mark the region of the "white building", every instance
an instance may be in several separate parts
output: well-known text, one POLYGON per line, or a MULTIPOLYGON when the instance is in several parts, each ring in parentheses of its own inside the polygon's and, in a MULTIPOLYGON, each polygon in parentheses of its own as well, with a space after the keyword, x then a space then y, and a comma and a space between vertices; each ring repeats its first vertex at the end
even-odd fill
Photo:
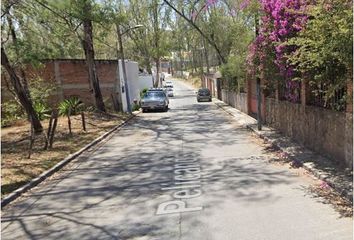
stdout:
MULTIPOLYGON (((134 100, 140 101, 140 92, 145 88, 149 88, 153 86, 152 76, 150 75, 139 75, 138 63, 133 61, 127 60, 125 60, 125 64, 127 76, 127 80, 129 93, 130 102, 131 106, 133 106, 134 100)), ((125 87, 123 75, 123 73, 121 61, 119 61, 119 67, 120 85, 124 91, 123 93, 122 91, 122 97, 121 101, 123 106, 123 111, 127 111, 127 105, 125 87)), ((120 89, 116 89, 117 93, 120 89)), ((118 88, 118 84, 117 83, 116 88, 118 88)))

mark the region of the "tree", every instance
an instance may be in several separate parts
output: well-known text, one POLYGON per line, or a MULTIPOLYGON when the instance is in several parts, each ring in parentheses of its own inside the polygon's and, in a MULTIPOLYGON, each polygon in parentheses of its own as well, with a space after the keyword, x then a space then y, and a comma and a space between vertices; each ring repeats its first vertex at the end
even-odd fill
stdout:
POLYGON ((8 73, 10 77, 10 80, 14 88, 14 90, 21 104, 25 110, 28 115, 34 130, 37 134, 43 131, 43 128, 37 115, 33 107, 33 105, 31 101, 28 97, 24 88, 20 81, 20 80, 16 73, 14 68, 11 65, 8 58, 6 53, 3 47, 1 47, 1 65, 5 68, 8 73))
POLYGON ((204 39, 214 48, 218 55, 220 63, 226 63, 226 60, 215 41, 213 41, 213 36, 211 36, 209 37, 206 33, 201 30, 199 26, 195 23, 195 19, 194 19, 191 17, 196 16, 193 18, 196 18, 201 11, 204 11, 205 8, 210 6, 211 5, 213 1, 207 1, 207 3, 200 8, 198 12, 193 12, 190 19, 185 13, 184 15, 184 10, 180 10, 175 7, 170 1, 164 0, 165 3, 170 7, 180 16, 188 22, 204 39))
MULTIPOLYGON (((33 106, 28 88, 27 79, 23 68, 23 64, 26 63, 26 59, 33 59, 36 52, 28 48, 30 44, 25 42, 24 40, 29 37, 24 30, 22 33, 22 38, 18 38, 16 31, 20 31, 24 24, 22 20, 23 13, 17 10, 21 8, 20 3, 7 1, 2 8, 1 23, 2 32, 1 47, 1 64, 8 74, 13 90, 18 101, 26 112, 35 132, 38 133, 42 132, 43 130, 40 120, 33 106), (11 61, 8 54, 5 50, 5 46, 10 49, 10 53, 13 63, 9 62, 11 61), (17 29, 15 29, 13 21, 17 21, 18 25, 17 29)), ((35 42, 33 46, 37 46, 35 42)))
POLYGON ((89 0, 84 0, 83 5, 84 14, 82 19, 83 23, 84 36, 83 41, 83 47, 85 52, 86 62, 88 68, 89 78, 93 92, 95 103, 96 108, 100 111, 104 112, 106 111, 101 92, 94 59, 95 59, 94 47, 93 47, 92 24, 92 8, 91 4, 89 0))
POLYGON ((103 14, 100 5, 96 4, 91 0, 71 0, 55 1, 51 0, 46 2, 39 0, 35 2, 41 6, 43 11, 49 11, 52 15, 55 18, 64 25, 70 32, 76 36, 81 43, 86 60, 89 78, 90 89, 93 95, 95 105, 98 110, 104 112, 106 111, 101 92, 94 59, 95 59, 95 55, 93 43, 93 22, 100 22, 104 21, 102 18, 103 14), (83 28, 80 30, 80 25, 83 28))
POLYGON ((287 46, 296 46, 297 50, 289 54, 289 62, 299 71, 311 79, 311 82, 315 84, 324 84, 328 86, 325 92, 325 99, 328 100, 333 97, 337 91, 345 88, 348 81, 352 81, 353 75, 353 23, 352 2, 345 0, 335 0, 330 2, 322 0, 309 7, 309 19, 305 28, 300 32, 298 36, 287 41, 287 46))

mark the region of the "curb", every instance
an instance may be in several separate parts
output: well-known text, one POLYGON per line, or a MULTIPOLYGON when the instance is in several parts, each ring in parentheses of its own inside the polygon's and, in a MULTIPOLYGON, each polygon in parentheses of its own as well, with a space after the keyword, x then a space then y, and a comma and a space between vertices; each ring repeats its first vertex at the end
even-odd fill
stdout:
MULTIPOLYGON (((301 163, 301 167, 309 172, 316 178, 327 183, 328 185, 343 197, 347 200, 353 203, 352 193, 351 193, 345 189, 340 187, 333 181, 329 178, 328 174, 320 170, 313 168, 311 163, 301 163)), ((267 142, 271 144, 271 146, 278 150, 279 150, 290 155, 290 153, 285 150, 281 147, 265 136, 261 133, 258 132, 249 125, 248 124, 247 128, 253 131, 258 136, 263 139, 267 142)), ((289 157, 290 162, 291 161, 296 160, 295 158, 289 157)))
MULTIPOLYGON (((302 163, 301 161, 301 167, 309 172, 316 178, 325 182, 333 189, 338 193, 344 198, 350 202, 353 203, 353 197, 351 192, 339 186, 333 181, 329 178, 328 174, 320 170, 313 168, 311 163, 302 163)), ((269 143, 270 143, 273 148, 287 154, 290 155, 290 153, 266 136, 263 134, 259 132, 250 125, 242 125, 244 126, 248 129, 255 133, 257 136, 269 143)), ((233 114, 229 112, 221 106, 214 102, 214 104, 228 114, 232 116, 234 116, 233 114)), ((297 160, 291 157, 289 159, 290 161, 295 161, 297 160)))
POLYGON ((44 172, 37 177, 33 179, 29 182, 23 186, 11 193, 6 197, 1 200, 1 208, 5 207, 7 205, 15 200, 19 197, 24 193, 36 186, 55 173, 65 166, 67 164, 80 155, 85 151, 97 144, 103 140, 114 132, 122 127, 137 115, 141 112, 134 114, 131 116, 126 120, 112 129, 105 133, 88 144, 76 152, 72 154, 71 154, 64 159, 48 170, 44 172))

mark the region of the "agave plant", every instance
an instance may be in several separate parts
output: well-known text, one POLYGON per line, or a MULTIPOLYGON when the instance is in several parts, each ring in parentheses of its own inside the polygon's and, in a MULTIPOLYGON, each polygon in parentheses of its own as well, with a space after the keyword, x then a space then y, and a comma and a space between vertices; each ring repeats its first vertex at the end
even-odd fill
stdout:
POLYGON ((36 113, 39 119, 40 120, 44 120, 46 118, 50 117, 50 108, 49 108, 42 102, 35 102, 33 106, 36 113))
POLYGON ((82 101, 77 97, 71 97, 71 98, 63 100, 59 105, 59 114, 64 116, 75 115, 79 113, 84 110, 84 105, 82 101))

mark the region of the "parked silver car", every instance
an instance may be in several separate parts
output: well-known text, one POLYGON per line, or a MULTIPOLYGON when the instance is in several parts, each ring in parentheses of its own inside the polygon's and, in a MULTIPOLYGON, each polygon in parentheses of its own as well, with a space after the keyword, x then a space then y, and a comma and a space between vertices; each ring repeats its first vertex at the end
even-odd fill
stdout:
POLYGON ((173 88, 169 87, 167 87, 166 90, 168 97, 173 97, 174 95, 173 88))
POLYGON ((148 90, 142 99, 141 98, 140 104, 143 112, 145 112, 148 110, 160 110, 167 111, 168 109, 169 101, 167 97, 165 92, 161 89, 150 89, 152 90, 148 90))

